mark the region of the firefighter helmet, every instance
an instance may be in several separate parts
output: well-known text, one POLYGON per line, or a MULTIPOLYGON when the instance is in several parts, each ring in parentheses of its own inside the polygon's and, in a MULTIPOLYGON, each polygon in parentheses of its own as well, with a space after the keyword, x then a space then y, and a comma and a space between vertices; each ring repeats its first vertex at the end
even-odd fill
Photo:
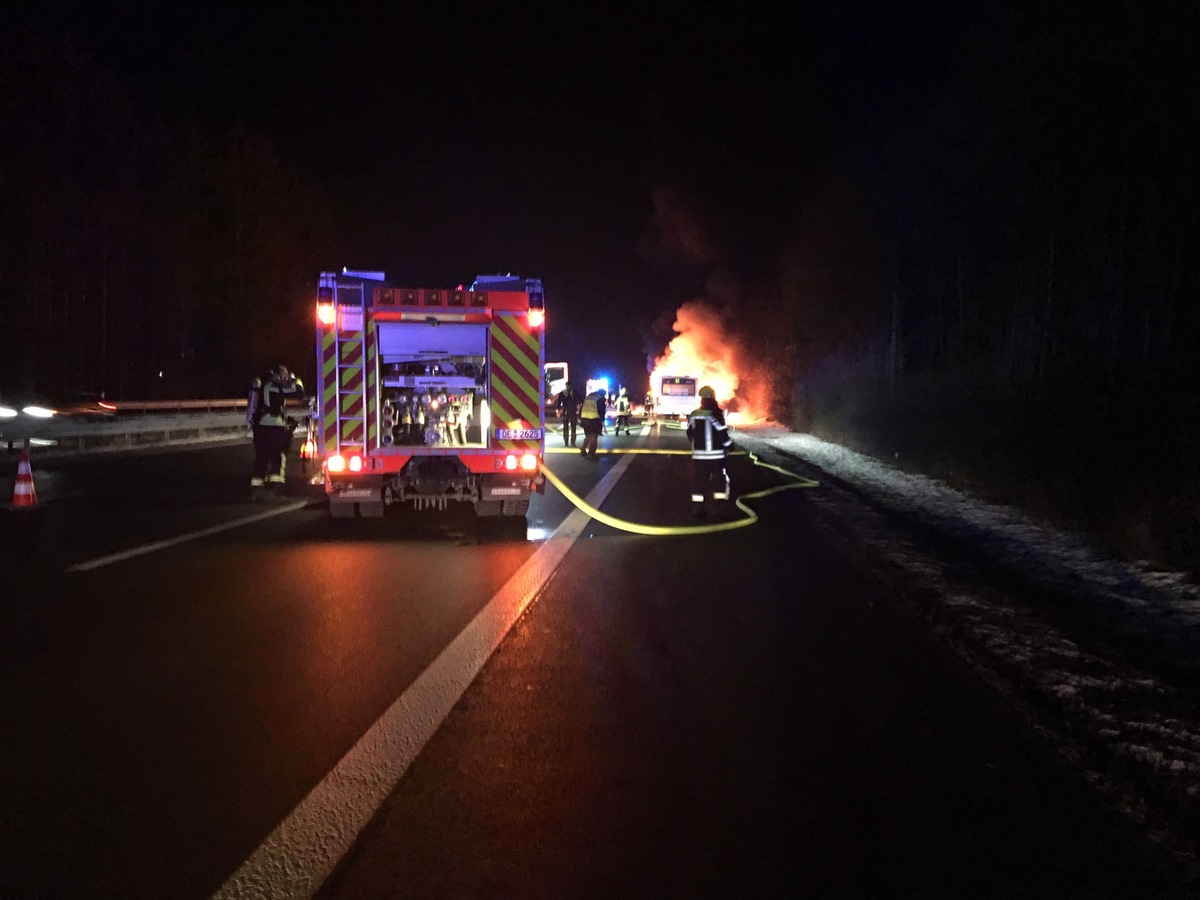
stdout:
POLYGON ((711 398, 715 399, 715 390, 710 386, 706 385, 699 388, 699 397, 704 398, 711 398))

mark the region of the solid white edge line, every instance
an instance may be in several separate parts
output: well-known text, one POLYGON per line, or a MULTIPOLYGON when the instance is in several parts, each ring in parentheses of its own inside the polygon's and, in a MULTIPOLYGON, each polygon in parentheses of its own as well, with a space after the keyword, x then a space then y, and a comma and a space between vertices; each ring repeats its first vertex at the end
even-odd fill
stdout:
POLYGON ((82 572, 92 570, 128 559, 198 539, 272 517, 300 509, 308 505, 309 501, 301 500, 258 513, 196 531, 158 541, 72 565, 67 568, 67 572, 82 572))
MULTIPOLYGON (((419 754, 513 626, 542 590, 591 519, 576 508, 418 678, 405 690, 312 791, 287 816, 213 896, 215 900, 311 897, 322 885, 419 754)), ((585 502, 599 507, 633 459, 624 456, 591 491, 585 502)))

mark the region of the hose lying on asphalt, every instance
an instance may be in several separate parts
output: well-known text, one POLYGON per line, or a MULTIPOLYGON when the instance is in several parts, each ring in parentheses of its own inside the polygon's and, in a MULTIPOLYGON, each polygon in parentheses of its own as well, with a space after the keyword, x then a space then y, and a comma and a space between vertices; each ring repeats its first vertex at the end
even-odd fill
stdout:
MULTIPOLYGON (((736 497, 734 503, 744 514, 744 518, 723 522, 698 525, 674 526, 649 525, 616 518, 588 504, 568 487, 549 467, 543 466, 542 471, 555 487, 576 507, 597 521, 619 530, 637 534, 656 536, 687 536, 727 531, 749 526, 758 521, 758 515, 744 502, 764 498, 787 490, 818 487, 819 483, 782 468, 762 461, 753 453, 747 453, 752 462, 757 466, 777 472, 793 480, 787 483, 736 497)), ((646 448, 631 448, 626 450, 616 449, 599 451, 606 453, 633 453, 667 455, 691 455, 689 450, 658 450, 646 448)), ((570 448, 547 448, 547 453, 578 452, 570 448)))

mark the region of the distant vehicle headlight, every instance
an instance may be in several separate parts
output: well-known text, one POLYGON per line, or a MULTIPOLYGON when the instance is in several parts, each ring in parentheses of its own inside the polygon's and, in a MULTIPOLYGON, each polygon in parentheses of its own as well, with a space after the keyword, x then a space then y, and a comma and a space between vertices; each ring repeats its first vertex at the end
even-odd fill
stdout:
POLYGON ((55 410, 44 407, 31 405, 23 407, 22 412, 27 415, 38 418, 50 418, 56 414, 55 410))
POLYGON ((19 414, 16 409, 9 407, 0 405, 0 418, 10 418, 15 417, 19 414))

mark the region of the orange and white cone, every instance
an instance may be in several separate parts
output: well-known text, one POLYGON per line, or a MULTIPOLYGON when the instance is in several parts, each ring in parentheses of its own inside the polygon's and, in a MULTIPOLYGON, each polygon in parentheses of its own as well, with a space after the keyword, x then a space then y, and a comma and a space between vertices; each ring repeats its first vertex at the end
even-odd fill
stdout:
POLYGON ((12 508, 17 509, 32 509, 37 505, 37 501, 29 457, 28 448, 23 448, 19 459, 12 501, 12 508))

